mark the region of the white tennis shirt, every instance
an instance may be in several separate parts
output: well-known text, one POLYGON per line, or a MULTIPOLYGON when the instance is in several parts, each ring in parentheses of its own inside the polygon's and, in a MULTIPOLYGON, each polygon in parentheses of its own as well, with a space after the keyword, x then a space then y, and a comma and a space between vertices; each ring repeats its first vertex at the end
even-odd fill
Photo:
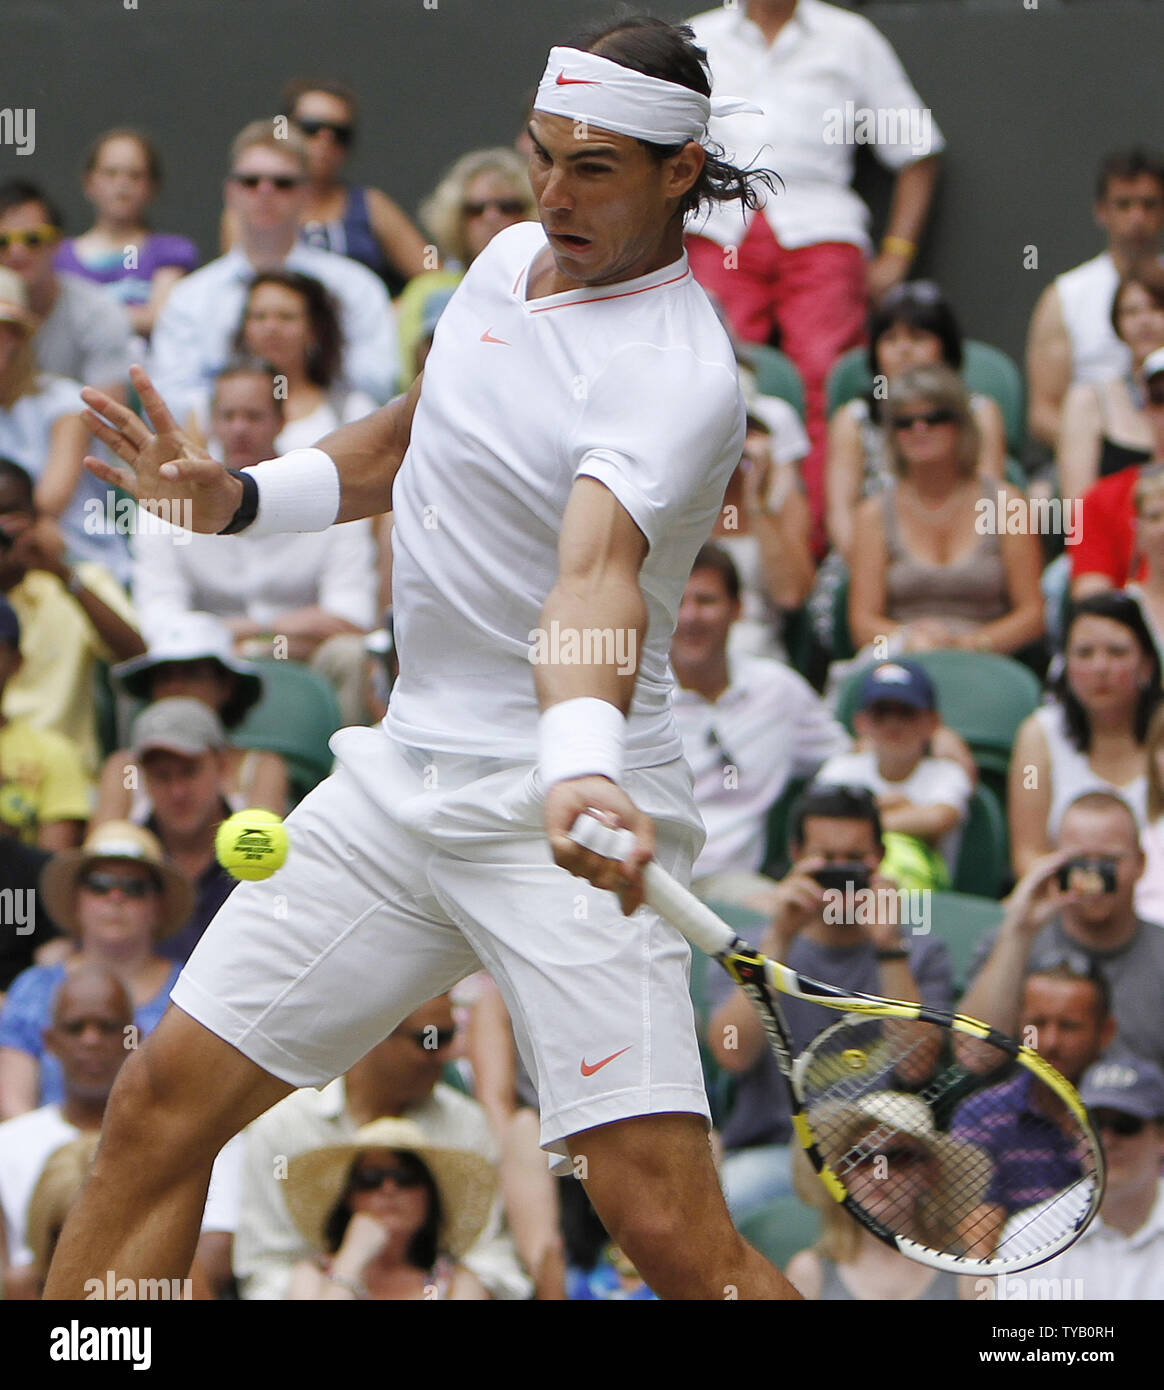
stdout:
POLYGON ((422 749, 535 761, 538 711, 532 662, 543 603, 557 579, 560 524, 575 478, 588 475, 607 485, 650 543, 639 577, 649 619, 627 731, 626 767, 655 766, 680 756, 683 749, 671 711, 668 649, 682 595, 697 549, 707 538, 744 441, 744 412, 732 348, 708 300, 688 270, 686 258, 635 280, 526 300, 527 272, 547 240, 539 224, 521 224, 499 234, 471 266, 439 322, 406 454, 393 493, 394 622, 401 669, 385 721, 397 739, 422 749))

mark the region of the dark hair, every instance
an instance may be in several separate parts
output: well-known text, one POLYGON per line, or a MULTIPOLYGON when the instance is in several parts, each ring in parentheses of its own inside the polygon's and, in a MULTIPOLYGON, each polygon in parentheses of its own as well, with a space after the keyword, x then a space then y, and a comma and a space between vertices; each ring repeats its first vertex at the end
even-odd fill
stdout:
POLYGON ((915 329, 933 334, 941 341, 942 361, 954 370, 960 370, 963 360, 963 341, 961 331, 951 307, 935 282, 922 280, 902 283, 886 292, 871 312, 868 331, 869 335, 868 362, 870 371, 875 377, 879 370, 876 357, 877 342, 895 323, 902 322, 915 329))
POLYGON ((262 376, 268 380, 273 407, 280 418, 285 414, 284 400, 276 391, 277 371, 265 360, 255 356, 238 356, 233 358, 220 370, 214 375, 211 402, 216 398, 219 382, 241 376, 262 376))
POLYGON ((1128 288, 1135 286, 1141 287, 1149 296, 1158 309, 1164 309, 1164 268, 1154 262, 1145 262, 1128 271, 1121 279, 1113 296, 1110 313, 1110 320, 1117 337, 1121 337, 1119 326, 1119 313, 1122 298, 1128 288))
MULTIPOLYGON (((711 93, 706 51, 696 45, 694 32, 688 25, 676 25, 651 16, 631 14, 585 32, 563 46, 593 53, 633 70, 680 85, 709 97, 711 93)), ((681 200, 680 213, 684 218, 706 205, 739 201, 749 210, 760 205, 759 187, 774 188, 777 176, 766 170, 744 170, 725 160, 723 147, 710 142, 705 144, 706 160, 698 180, 681 200)), ((659 163, 681 152, 686 142, 670 146, 638 141, 659 163)))
POLYGON ((160 152, 155 143, 140 131, 132 127, 117 127, 104 132, 93 141, 87 150, 82 171, 87 175, 94 171, 104 145, 115 139, 129 139, 137 142, 145 157, 149 181, 156 191, 162 183, 163 171, 160 152))
POLYGON ((692 566, 691 574, 699 570, 710 570, 718 574, 729 597, 734 601, 740 598, 740 579, 738 570, 730 554, 724 547, 708 542, 703 545, 698 552, 692 566))
POLYGON ((796 800, 789 814, 787 839, 789 844, 803 844, 805 820, 810 817, 867 821, 872 826, 876 846, 882 847, 883 841, 881 821, 874 793, 866 787, 811 783, 796 800))
POLYGON ((155 665, 147 667, 143 673, 150 703, 154 702, 153 681, 157 672, 162 666, 190 666, 205 661, 211 662, 230 679, 230 693, 222 709, 216 712, 224 729, 232 729, 238 726, 249 711, 262 697, 262 686, 257 692, 215 656, 203 656, 161 661, 155 665))
POLYGON ((246 309, 256 288, 264 284, 273 284, 298 294, 304 301, 310 328, 315 340, 307 355, 307 376, 312 383, 325 389, 330 388, 340 375, 342 365, 343 335, 338 309, 331 294, 317 278, 281 268, 257 273, 248 288, 245 307, 232 343, 234 351, 246 355, 245 334, 246 309))
POLYGON ((746 416, 745 427, 747 433, 760 433, 771 437, 772 432, 771 427, 763 420, 759 417, 749 412, 746 416))
POLYGON ((1098 172, 1096 186, 1096 198, 1101 201, 1106 197, 1110 182, 1114 180, 1130 180, 1146 174, 1156 179, 1164 193, 1164 159, 1160 155, 1141 146, 1136 146, 1127 150, 1110 153, 1102 161, 1098 172))
POLYGON ((64 229, 64 220, 58 207, 50 198, 45 195, 38 185, 26 180, 15 178, 0 184, 0 217, 13 209, 33 202, 41 204, 45 211, 48 223, 58 229, 64 229))
POLYGON ((286 83, 283 90, 281 101, 282 113, 292 118, 297 102, 307 93, 320 92, 344 102, 349 109, 351 125, 355 126, 358 114, 358 102, 354 91, 345 84, 331 80, 314 80, 295 78, 286 83))
MULTIPOLYGON (((1122 625, 1132 632, 1151 666, 1151 674, 1138 699, 1133 725, 1135 741, 1144 745, 1150 719, 1161 698, 1161 665, 1154 640, 1137 599, 1121 590, 1112 590, 1098 593, 1072 603, 1068 611, 1063 630, 1063 650, 1066 655, 1073 626, 1081 618, 1088 616, 1100 617, 1122 625)), ((1049 688, 1062 706, 1067 736, 1077 749, 1087 754, 1090 747, 1090 729, 1087 713, 1069 686, 1066 659, 1049 688)))
POLYGON ((1035 967, 1028 972, 1024 986, 1032 978, 1039 977, 1093 986, 1096 998, 1096 1020, 1100 1024, 1110 1016, 1112 1007, 1111 988, 1107 979, 1098 968, 1093 959, 1080 950, 1071 952, 1069 956, 1043 967, 1035 967))
MULTIPOLYGON (((405 1260, 415 1268, 428 1271, 435 1265, 439 1252, 439 1231, 442 1218, 442 1210, 439 1192, 435 1180, 426 1164, 413 1151, 394 1151, 397 1161, 413 1167, 420 1177, 428 1195, 428 1210, 424 1223, 412 1238, 405 1253, 405 1260)), ((358 1154, 350 1166, 343 1192, 328 1217, 324 1227, 324 1238, 328 1252, 334 1254, 339 1248, 352 1216, 350 1204, 351 1192, 351 1175, 359 1159, 358 1154)))
POLYGON ((34 491, 34 482, 30 473, 18 463, 6 457, 0 456, 0 481, 6 478, 15 482, 25 495, 29 512, 35 510, 34 491))

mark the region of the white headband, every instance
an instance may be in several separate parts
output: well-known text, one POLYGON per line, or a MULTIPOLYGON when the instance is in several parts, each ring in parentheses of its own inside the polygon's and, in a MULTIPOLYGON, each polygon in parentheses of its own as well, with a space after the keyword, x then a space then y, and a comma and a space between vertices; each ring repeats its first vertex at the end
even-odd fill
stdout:
POLYGON ((705 139, 709 117, 744 113, 763 114, 762 108, 741 98, 707 97, 682 85, 649 76, 598 55, 567 47, 554 47, 551 51, 534 103, 534 110, 579 121, 655 144, 669 146, 705 139))

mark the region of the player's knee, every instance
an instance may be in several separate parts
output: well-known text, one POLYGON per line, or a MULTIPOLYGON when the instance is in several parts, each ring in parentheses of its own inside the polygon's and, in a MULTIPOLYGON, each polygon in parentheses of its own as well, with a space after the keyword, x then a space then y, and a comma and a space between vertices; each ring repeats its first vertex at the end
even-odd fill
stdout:
POLYGON ((107 1104, 97 1167, 104 1163, 140 1163, 144 1176, 173 1177, 190 1168, 212 1160, 222 1143, 183 1100, 180 1078, 169 1067, 144 1050, 132 1052, 120 1070, 107 1104))

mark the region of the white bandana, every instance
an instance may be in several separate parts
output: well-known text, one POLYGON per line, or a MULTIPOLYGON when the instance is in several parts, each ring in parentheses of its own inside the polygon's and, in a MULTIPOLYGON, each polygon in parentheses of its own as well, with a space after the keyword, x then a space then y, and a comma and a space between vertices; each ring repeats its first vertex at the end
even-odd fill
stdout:
POLYGON ((567 47, 554 47, 551 51, 534 103, 534 110, 564 117, 663 146, 679 145, 689 141, 702 142, 706 137, 708 120, 712 117, 744 113, 763 114, 761 107, 740 98, 708 97, 681 85, 649 76, 595 54, 567 47))

